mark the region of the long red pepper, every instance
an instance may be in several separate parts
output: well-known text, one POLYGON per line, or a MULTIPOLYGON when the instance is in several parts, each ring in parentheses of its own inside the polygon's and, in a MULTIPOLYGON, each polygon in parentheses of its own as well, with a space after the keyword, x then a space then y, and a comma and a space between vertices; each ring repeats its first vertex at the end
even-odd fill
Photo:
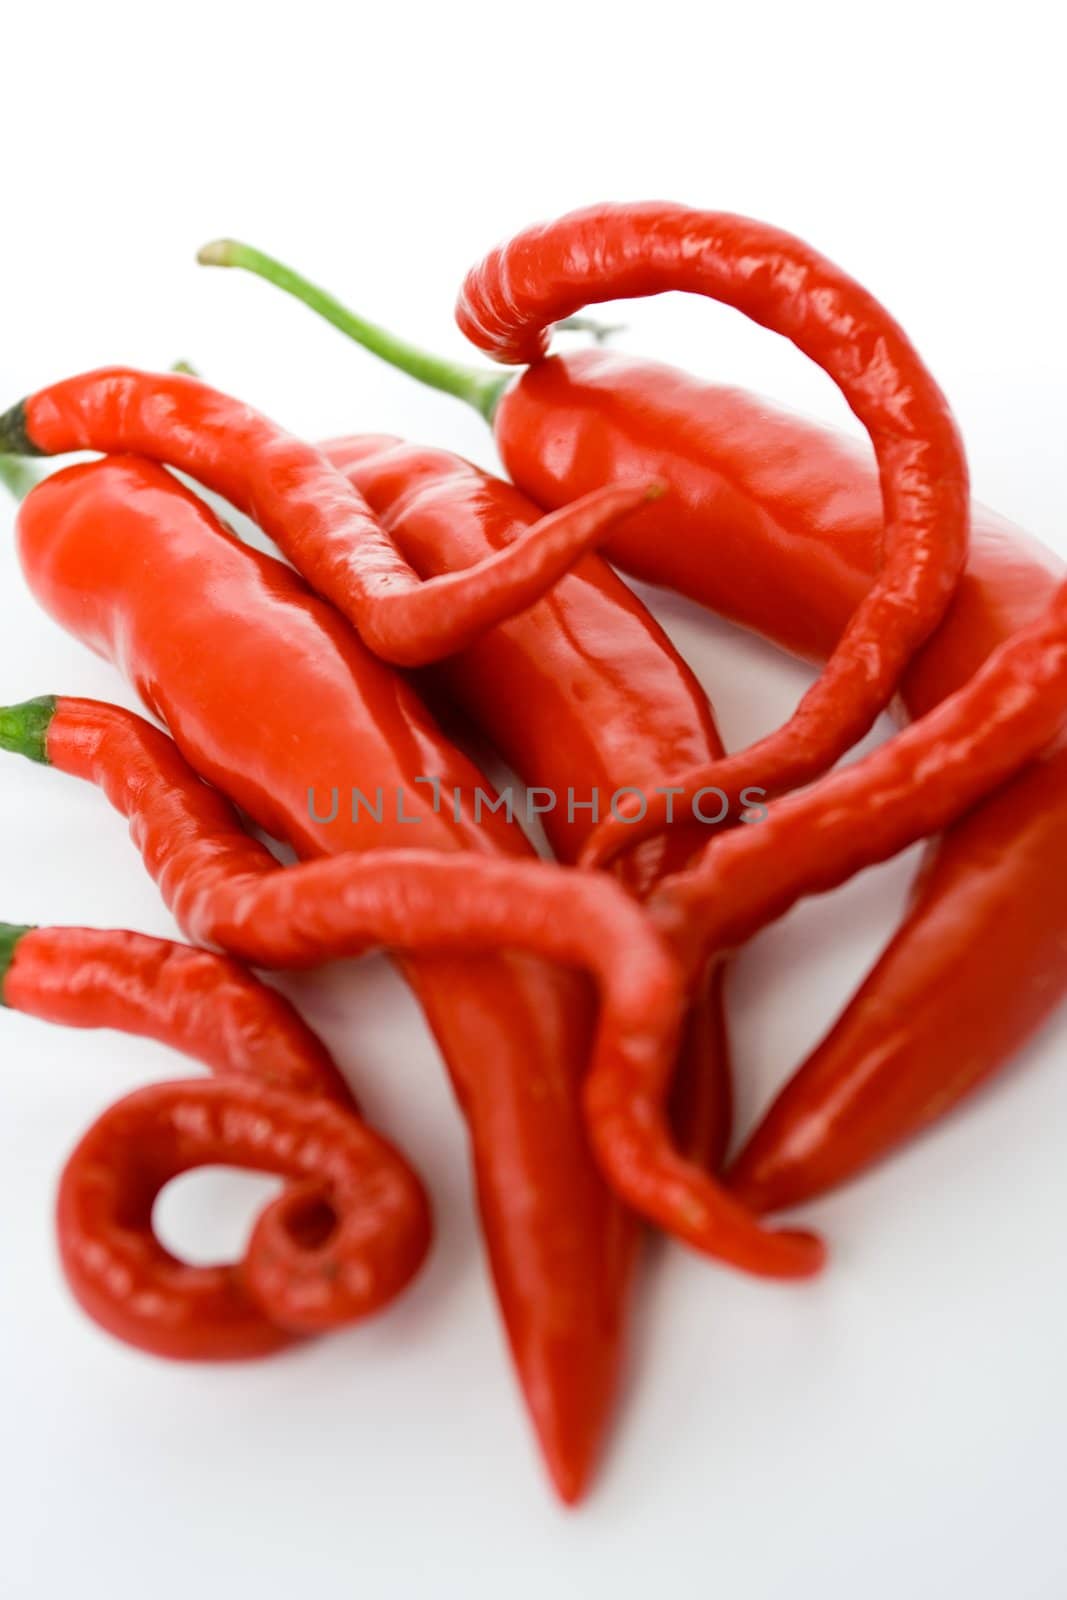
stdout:
MULTIPOLYGON (((1044 616, 998 649, 968 684, 867 758, 798 793, 774 803, 761 826, 735 830, 709 845, 697 867, 664 882, 653 897, 651 909, 695 972, 710 958, 746 939, 807 895, 834 889, 858 871, 949 825, 1030 761, 1056 737, 1067 710, 1067 587, 1064 583, 1044 616)), ((586 1095, 592 1134, 603 1166, 628 1202, 696 1248, 720 1255, 717 1189, 672 1147, 663 1106, 667 1081, 652 1070, 634 1073, 615 1063, 591 1072, 586 1095)))
MULTIPOLYGON (((489 856, 530 854, 520 832, 488 809, 475 823, 470 795, 490 786, 444 739, 407 683, 368 654, 348 626, 283 564, 243 547, 165 470, 134 458, 112 459, 46 479, 23 504, 18 532, 23 565, 34 593, 53 617, 124 671, 149 707, 167 723, 188 761, 272 835, 288 838, 304 858, 410 845, 489 856), (380 823, 350 806, 354 786, 374 800, 376 785, 384 791, 380 823), (435 811, 432 786, 416 779, 437 779, 446 796, 458 788, 464 799, 457 818, 447 801, 435 811), (335 789, 338 815, 326 825, 311 815, 328 815, 335 789)), ((518 1372, 555 1480, 564 1498, 577 1499, 588 1480, 614 1404, 637 1227, 600 1180, 585 1134, 579 1096, 592 1045, 593 997, 582 979, 518 954, 480 958, 412 958, 403 964, 439 1043, 470 1128, 480 1210, 496 1287, 518 1372)))
MULTIPOLYGON (((967 546, 967 475, 962 449, 946 402, 898 325, 866 291, 818 253, 788 234, 747 219, 660 203, 593 207, 519 235, 468 275, 456 313, 464 331, 499 360, 541 362, 550 325, 586 303, 682 289, 720 300, 786 336, 828 372, 871 436, 880 467, 885 514, 884 557, 877 581, 863 598, 825 669, 785 727, 755 745, 690 775, 683 786, 687 798, 703 787, 718 787, 734 798, 750 784, 778 793, 818 776, 865 733, 888 702, 909 660, 943 617, 962 568, 967 546)), ((200 254, 210 264, 247 267, 301 298, 387 359, 478 406, 506 439, 514 392, 530 381, 527 373, 513 386, 424 356, 342 310, 333 300, 260 253, 226 240, 200 254)), ((684 801, 664 795, 645 803, 640 829, 631 828, 637 802, 606 819, 586 851, 596 861, 666 820, 684 801)), ((671 507, 669 523, 643 509, 632 517, 632 536, 685 541, 686 529, 671 507)), ((612 482, 618 463, 588 440, 584 468, 612 482)), ((561 429, 553 442, 557 471, 570 462, 572 439, 561 429)))
MULTIPOLYGON (((722 748, 707 697, 689 667, 636 596, 594 554, 559 582, 550 595, 439 666, 434 675, 520 776, 544 795, 541 822, 557 857, 573 863, 614 797, 635 792, 650 796, 696 766, 721 757, 722 748)), ((424 579, 473 566, 525 535, 541 515, 514 487, 451 454, 383 436, 362 436, 325 443, 323 452, 363 495, 406 560, 424 579)), ((717 1169, 730 1134, 730 1079, 728 1045, 722 1010, 722 967, 715 966, 689 1020, 675 1078, 675 1121, 680 1142, 692 1158, 717 1169)), ((708 838, 705 826, 666 832, 623 862, 622 881, 643 898, 665 874, 679 870, 708 838)))
MULTIPOLYGON (((155 1084, 121 1100, 97 1121, 67 1162, 58 1198, 58 1240, 65 1276, 81 1306, 108 1331, 143 1350, 178 1359, 231 1359, 268 1354, 302 1337, 356 1320, 383 1308, 406 1286, 425 1256, 430 1236, 429 1210, 420 1182, 394 1149, 360 1120, 348 1088, 329 1055, 288 1003, 227 957, 132 933, 68 928, 21 928, 0 924, 0 1005, 67 1027, 116 1029, 163 1042, 202 1062, 220 1076, 217 1081, 155 1084), (262 1213, 240 1264, 196 1269, 174 1259, 154 1235, 153 1205, 164 1185, 182 1172, 217 1162, 276 1173, 292 1181, 262 1213)), ((18 718, 31 742, 44 720, 18 718)))
POLYGON ((83 375, 39 391, 0 417, 0 450, 16 455, 60 454, 72 451, 134 452, 183 470, 251 516, 297 566, 311 585, 349 617, 370 649, 393 663, 416 667, 461 649, 482 631, 531 604, 604 535, 613 522, 659 492, 655 486, 610 486, 540 522, 528 537, 470 571, 423 583, 390 543, 357 491, 312 447, 292 437, 262 415, 185 374, 152 374, 112 367, 83 375))
MULTIPOLYGON (((621 525, 608 543, 609 558, 636 577, 680 591, 807 658, 830 656, 879 570, 883 544, 883 508, 878 477, 864 447, 735 387, 718 386, 653 361, 590 349, 544 359, 511 380, 435 359, 363 319, 269 260, 234 243, 228 264, 246 266, 302 298, 357 342, 419 379, 469 401, 494 424, 498 447, 515 484, 539 506, 560 506, 604 482, 649 477, 670 485, 670 537, 650 510, 621 525)), ((729 1177, 745 1201, 761 1209, 786 1208, 847 1178, 946 1111, 999 1068, 1060 1004, 1067 987, 1067 745, 1064 741, 930 844, 907 918, 843 1016, 790 1082, 729 1177)), ((964 682, 994 647, 1037 616, 1050 599, 1061 566, 1049 552, 985 508, 974 505, 969 561, 951 609, 902 682, 903 702, 913 716, 964 682)))

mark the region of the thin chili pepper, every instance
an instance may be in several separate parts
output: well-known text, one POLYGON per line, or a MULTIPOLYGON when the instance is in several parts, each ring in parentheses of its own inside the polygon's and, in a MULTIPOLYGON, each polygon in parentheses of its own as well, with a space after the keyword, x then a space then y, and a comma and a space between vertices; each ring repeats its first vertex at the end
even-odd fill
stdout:
MULTIPOLYGON (((540 507, 558 507, 604 482, 652 477, 669 485, 671 529, 649 511, 620 526, 606 548, 612 561, 639 578, 685 594, 808 659, 831 655, 880 568, 884 514, 878 478, 863 447, 738 388, 712 384, 660 363, 587 349, 547 358, 516 378, 429 362, 420 351, 328 301, 318 309, 352 338, 415 377, 470 400, 494 424, 499 451, 515 484, 540 507)), ((1065 742, 967 815, 929 848, 910 911, 884 955, 831 1032, 795 1076, 739 1160, 730 1179, 745 1201, 761 1209, 787 1208, 844 1180, 936 1117, 997 1070, 1059 1004, 1067 990, 1067 747, 1065 742)), ((950 611, 902 682, 904 704, 914 716, 966 681, 993 648, 1039 614, 1051 597, 1060 566, 1049 552, 981 506, 973 506, 969 564, 950 611)), ((296 276, 282 286, 306 299, 296 276)))
MULTIPOLYGON (((648 794, 693 767, 721 756, 722 747, 706 695, 692 672, 644 606, 601 559, 591 555, 529 611, 493 630, 436 670, 435 677, 526 783, 548 795, 540 820, 557 857, 572 863, 614 795, 628 790, 648 794)), ((322 444, 323 452, 363 495, 404 557, 423 578, 471 567, 524 535, 541 515, 515 488, 453 455, 384 436, 363 436, 322 444)), ((676 1071, 675 1127, 688 1156, 716 1170, 729 1140, 731 1093, 728 1045, 722 1008, 723 968, 716 966, 691 1013, 676 1071)), ((622 880, 642 899, 664 875, 681 869, 707 838, 705 828, 666 831, 622 863, 622 880)))
MULTIPOLYGON (((602 1000, 600 1028, 591 1076, 670 1080, 682 1005, 682 974, 639 908, 607 876, 539 863, 446 857, 422 851, 382 852, 362 859, 348 856, 282 869, 259 842, 249 839, 225 801, 201 784, 166 735, 125 709, 61 698, 45 733, 45 759, 56 768, 95 783, 131 824, 131 832, 178 921, 192 937, 227 949, 258 966, 301 966, 361 953, 373 943, 407 951, 475 953, 507 944, 580 967, 597 980, 602 1000)), ((822 1246, 811 1234, 764 1232, 743 1209, 718 1192, 715 1253, 735 1265, 763 1276, 808 1276, 822 1264, 822 1246)))
MULTIPOLYGON (((698 789, 715 786, 733 797, 752 785, 778 794, 824 772, 868 730, 890 699, 909 660, 942 619, 958 580, 967 549, 967 476, 963 453, 948 406, 902 331, 873 297, 819 254, 788 234, 746 219, 658 203, 594 207, 521 234, 468 275, 457 311, 461 329, 499 360, 536 363, 519 380, 497 379, 428 357, 350 314, 330 297, 261 253, 227 240, 200 255, 211 264, 247 267, 298 297, 377 353, 424 381, 460 396, 492 420, 510 468, 511 417, 524 403, 515 396, 541 372, 548 325, 592 302, 684 289, 731 304, 759 323, 785 335, 832 377, 872 438, 881 473, 885 515, 885 553, 878 579, 859 605, 829 662, 786 726, 745 750, 688 776, 681 796, 652 797, 639 818, 628 805, 603 821, 582 859, 600 863, 682 814, 698 789)), ((687 528, 673 518, 669 530, 645 508, 626 530, 632 539, 686 541, 687 528)), ((592 428, 580 470, 615 475, 609 438, 598 444, 592 428)), ((572 438, 559 428, 545 449, 559 474, 571 466, 572 438)))
POLYGON ((613 486, 542 520, 528 537, 470 571, 423 583, 390 543, 360 496, 314 448, 292 437, 262 415, 184 373, 152 374, 110 367, 41 389, 0 417, 0 450, 16 455, 52 455, 75 451, 132 452, 180 468, 254 519, 317 590, 350 619, 369 648, 385 659, 403 666, 421 666, 463 648, 481 632, 530 605, 604 535, 611 524, 662 491, 655 485, 613 486))
MULTIPOLYGON (((804 896, 836 888, 862 868, 884 860, 957 819, 1055 740, 1067 709, 1067 584, 1063 585, 1045 616, 999 648, 968 684, 864 760, 828 776, 801 793, 772 803, 763 824, 723 835, 708 847, 697 866, 662 883, 649 904, 654 915, 693 972, 780 917, 804 896)), ((696 1248, 718 1254, 717 1192, 709 1189, 707 1177, 672 1148, 662 1104, 668 1081, 653 1070, 629 1074, 616 1063, 605 1071, 599 1062, 589 1077, 586 1099, 592 1135, 601 1162, 622 1196, 638 1210, 696 1248)))
MULTIPOLYGON (((429 1210, 421 1184, 397 1152, 359 1119, 349 1091, 330 1056, 288 1003, 229 958, 128 932, 0 926, 0 1005, 67 1027, 115 1029, 165 1042, 223 1075, 216 1081, 154 1084, 112 1106, 81 1141, 65 1168, 58 1201, 58 1238, 63 1268, 75 1298, 103 1328, 138 1348, 176 1359, 215 1360, 254 1357, 379 1311, 407 1285, 425 1256, 430 1236, 429 1210), (183 1172, 218 1162, 296 1179, 261 1213, 242 1261, 236 1266, 193 1268, 177 1260, 157 1241, 152 1207, 163 1186, 183 1172)), ((40 727, 39 706, 22 723, 40 727)))
MULTIPOLYGON (((168 725, 187 761, 272 836, 288 839, 303 858, 406 845, 485 856, 530 856, 526 840, 496 812, 473 819, 472 793, 493 794, 487 780, 444 739, 409 684, 370 655, 334 610, 313 596, 289 567, 242 546, 169 472, 140 460, 112 458, 49 477, 25 501, 19 519, 20 556, 33 593, 56 620, 122 669, 147 705, 168 725), (373 805, 381 787, 380 821, 350 804, 354 787, 373 805), (457 813, 450 803, 453 789, 464 797, 457 813)), ((402 963, 441 1049, 470 1130, 479 1206, 498 1297, 525 1396, 560 1494, 575 1501, 588 1481, 614 1404, 638 1228, 602 1182, 588 1145, 579 1095, 594 1037, 593 993, 579 976, 505 951, 480 959, 410 958, 402 963)))

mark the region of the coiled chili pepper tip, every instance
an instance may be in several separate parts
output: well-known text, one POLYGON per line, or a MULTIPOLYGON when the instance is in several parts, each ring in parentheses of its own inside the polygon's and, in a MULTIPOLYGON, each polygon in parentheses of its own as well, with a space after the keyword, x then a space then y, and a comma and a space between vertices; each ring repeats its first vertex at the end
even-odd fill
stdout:
POLYGON ((177 1048, 218 1075, 215 1080, 152 1084, 110 1107, 86 1134, 66 1164, 57 1201, 57 1234, 64 1271, 76 1299, 100 1325, 128 1343, 160 1356, 190 1360, 242 1359, 265 1355, 299 1338, 349 1324, 381 1309, 407 1285, 425 1256, 433 1230, 429 1204, 420 1180, 397 1150, 362 1120, 345 1082, 323 1045, 285 999, 230 957, 121 930, 0 927, 0 992, 10 1010, 77 1029, 108 1027, 177 1048), (239 1264, 195 1269, 174 1259, 154 1234, 153 1206, 163 1187, 185 1171, 225 1164, 286 1178, 290 1187, 262 1212, 239 1264))

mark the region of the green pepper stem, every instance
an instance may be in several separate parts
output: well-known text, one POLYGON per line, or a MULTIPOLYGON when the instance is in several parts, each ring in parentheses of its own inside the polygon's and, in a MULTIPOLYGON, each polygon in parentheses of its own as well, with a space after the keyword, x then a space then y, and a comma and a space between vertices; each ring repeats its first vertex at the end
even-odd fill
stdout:
POLYGON ((29 926, 0 923, 0 1007, 8 1004, 4 994, 6 979, 14 960, 18 945, 25 935, 35 930, 29 926))
POLYGON ((203 265, 241 268, 260 277, 293 296, 367 350, 422 383, 463 400, 491 422, 500 397, 513 380, 514 374, 499 375, 491 371, 471 368, 431 355, 348 310, 333 296, 265 253, 233 239, 221 239, 204 246, 196 259, 203 265))
POLYGON ((49 730, 58 706, 57 696, 44 696, 13 706, 0 708, 0 750, 10 751, 42 764, 48 764, 47 742, 49 730))

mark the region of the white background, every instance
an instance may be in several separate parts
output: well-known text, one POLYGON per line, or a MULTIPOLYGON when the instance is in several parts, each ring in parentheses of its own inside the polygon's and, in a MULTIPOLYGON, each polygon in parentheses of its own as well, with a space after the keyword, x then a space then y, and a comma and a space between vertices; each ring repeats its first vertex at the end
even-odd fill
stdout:
MULTIPOLYGON (((506 1365, 470 1214, 462 1130, 418 1015, 382 962, 320 974, 293 986, 380 1120, 411 1152, 433 1187, 440 1235, 431 1266, 394 1313, 363 1329, 265 1365, 211 1371, 159 1365, 112 1344, 75 1312, 57 1274, 51 1231, 52 1187, 63 1156, 93 1115, 121 1091, 176 1069, 164 1050, 109 1036, 62 1034, 5 1013, 0 1025, 0 1593, 43 1600, 75 1593, 118 1600, 239 1592, 392 1596, 725 1594, 733 1600, 1063 1596, 1067 1308, 1064 1017, 978 1102, 881 1171, 807 1212, 834 1245, 833 1269, 819 1285, 791 1289, 750 1283, 665 1246, 651 1250, 638 1299, 628 1391, 598 1492, 576 1515, 550 1502, 506 1365)), ((330 7, 187 3, 172 10, 104 3, 23 7, 6 19, 0 134, 4 153, 1 378, 5 402, 53 378, 108 361, 163 366, 180 356, 306 435, 387 429, 493 460, 482 424, 446 398, 420 392, 257 283, 193 266, 200 242, 230 232, 281 253, 411 336, 460 352, 449 314, 461 273, 498 235, 591 199, 664 197, 751 213, 800 232, 864 280, 907 326, 957 408, 980 496, 1067 554, 1063 445, 1062 61, 1047 5, 751 5, 330 7)), ((895 922, 913 862, 906 860, 800 912, 745 952, 731 992, 743 1121, 828 1024, 895 922)), ((0 768, 1 917, 172 931, 115 818, 94 792, 10 760, 0 768)), ((713 307, 665 300, 628 308, 624 348, 656 354, 845 423, 837 394, 785 346, 713 307)), ((782 720, 807 677, 771 652, 671 601, 660 610, 703 674, 733 745, 782 720)), ((0 508, 0 701, 59 691, 125 698, 117 677, 37 614, 22 589, 0 508)), ((237 1246, 259 1190, 220 1176, 191 1179, 164 1209, 169 1238, 211 1255, 237 1246)))

